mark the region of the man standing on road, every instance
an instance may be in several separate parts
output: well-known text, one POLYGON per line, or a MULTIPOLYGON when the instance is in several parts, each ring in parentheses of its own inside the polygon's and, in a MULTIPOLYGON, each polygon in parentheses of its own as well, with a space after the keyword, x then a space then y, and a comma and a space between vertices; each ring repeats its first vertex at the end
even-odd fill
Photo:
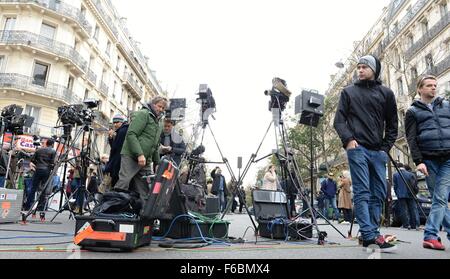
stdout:
POLYGON ((341 94, 339 106, 335 118, 334 126, 347 152, 353 184, 355 212, 363 240, 363 246, 368 250, 376 247, 381 252, 390 252, 396 250, 396 246, 386 242, 379 230, 383 205, 387 196, 386 168, 389 158, 387 153, 391 150, 398 136, 398 120, 396 100, 392 90, 382 85, 380 80, 381 68, 381 63, 376 57, 369 55, 361 58, 357 66, 359 79, 352 85, 344 89, 341 94))
POLYGON ((141 200, 145 201, 148 195, 149 188, 143 177, 152 173, 151 162, 155 168, 159 163, 159 144, 162 131, 162 123, 161 118, 168 105, 168 99, 158 96, 153 99, 150 104, 134 114, 133 119, 128 130, 121 154, 121 167, 119 175, 119 180, 113 190, 120 191, 127 191, 131 190, 137 192, 140 196, 141 200))
MULTIPOLYGON (((393 179, 394 189, 399 203, 401 215, 400 217, 403 229, 409 229, 416 230, 419 225, 421 224, 417 224, 417 206, 416 202, 414 198, 414 193, 410 192, 414 189, 409 189, 408 186, 404 182, 399 172, 394 174, 393 179)), ((416 179, 413 173, 407 171, 403 164, 399 163, 398 166, 400 169, 401 173, 411 188, 415 183, 416 179)))
POLYGON ((439 237, 440 227, 443 226, 447 232, 447 236, 450 242, 450 211, 448 208, 448 200, 450 188, 450 102, 440 97, 436 97, 437 93, 437 79, 433 76, 424 76, 419 81, 417 85, 420 100, 415 101, 407 112, 405 120, 406 133, 412 156, 418 170, 427 176, 427 184, 433 198, 432 207, 429 214, 424 235, 423 247, 428 249, 439 250, 446 250, 439 237))

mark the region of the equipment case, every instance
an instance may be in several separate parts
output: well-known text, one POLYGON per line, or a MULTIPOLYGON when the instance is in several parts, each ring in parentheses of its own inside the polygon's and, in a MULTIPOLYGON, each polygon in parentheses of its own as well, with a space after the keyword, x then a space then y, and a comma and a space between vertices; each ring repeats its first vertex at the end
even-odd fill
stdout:
POLYGON ((129 251, 144 246, 150 246, 152 235, 152 222, 139 219, 132 219, 119 215, 112 215, 101 217, 89 216, 76 216, 76 226, 74 243, 84 249, 91 250, 106 250, 110 251, 114 250, 125 251, 129 251))

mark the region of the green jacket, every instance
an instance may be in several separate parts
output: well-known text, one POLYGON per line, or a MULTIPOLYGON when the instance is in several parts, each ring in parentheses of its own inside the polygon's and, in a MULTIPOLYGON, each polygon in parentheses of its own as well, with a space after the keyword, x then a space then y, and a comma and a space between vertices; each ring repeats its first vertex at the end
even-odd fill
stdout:
POLYGON ((147 161, 147 165, 152 160, 155 165, 159 164, 159 148, 160 138, 162 131, 162 123, 161 119, 157 118, 151 110, 147 108, 143 108, 142 110, 136 112, 133 116, 133 118, 129 127, 121 153, 121 155, 129 156, 137 160, 138 156, 144 155, 147 161))

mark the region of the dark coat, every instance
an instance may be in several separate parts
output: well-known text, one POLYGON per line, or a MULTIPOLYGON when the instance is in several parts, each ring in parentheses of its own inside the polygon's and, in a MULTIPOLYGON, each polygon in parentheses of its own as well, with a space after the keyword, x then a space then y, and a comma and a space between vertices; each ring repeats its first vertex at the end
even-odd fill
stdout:
MULTIPOLYGON (((170 135, 170 145, 172 148, 172 150, 170 154, 161 154, 161 157, 165 155, 167 155, 171 157, 175 162, 178 166, 180 166, 183 154, 185 153, 186 149, 186 145, 183 140, 179 143, 175 143, 172 138, 172 135, 170 135)), ((160 144, 164 145, 164 140, 165 136, 163 132, 161 135, 160 144)))
MULTIPOLYGON (((413 196, 401 177, 399 173, 395 173, 393 177, 394 190, 396 194, 397 198, 402 199, 409 198, 413 198, 413 196)), ((405 170, 406 169, 401 169, 401 171, 404 177, 411 187, 416 183, 416 178, 414 174, 405 170)))
POLYGON ((450 159, 450 103, 442 98, 438 97, 433 103, 433 111, 426 105, 422 102, 418 101, 414 102, 410 109, 406 113, 405 121, 406 133, 412 156, 416 166, 424 162, 424 160, 439 160, 446 161, 450 159))
POLYGON ((225 178, 223 175, 216 175, 216 170, 214 170, 211 172, 211 176, 213 179, 213 185, 211 191, 211 192, 213 195, 217 195, 219 194, 220 184, 220 178, 222 178, 224 182, 224 195, 227 196, 229 195, 225 178))
POLYGON ((129 126, 129 124, 123 124, 116 132, 116 136, 114 139, 110 139, 109 142, 111 149, 110 153, 109 160, 105 168, 105 173, 110 173, 113 177, 113 175, 117 175, 118 176, 120 170, 121 162, 121 153, 122 149, 127 133, 129 126))
POLYGON ((397 139, 398 133, 398 122, 397 107, 394 93, 389 88, 382 86, 381 82, 377 81, 358 81, 353 85, 346 88, 342 92, 335 118, 334 126, 342 142, 345 149, 350 141, 355 140, 361 145, 370 150, 381 151, 388 153, 393 146, 397 139))
POLYGON ((332 198, 336 197, 337 191, 337 184, 331 179, 325 179, 321 184, 321 190, 327 198, 332 198))

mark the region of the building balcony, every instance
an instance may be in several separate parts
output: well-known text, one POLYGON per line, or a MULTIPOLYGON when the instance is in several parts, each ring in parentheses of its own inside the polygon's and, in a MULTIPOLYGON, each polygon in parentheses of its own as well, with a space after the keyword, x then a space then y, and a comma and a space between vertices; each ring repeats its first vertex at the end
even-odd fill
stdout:
POLYGON ((35 52, 39 52, 44 55, 50 56, 56 60, 64 60, 76 74, 80 75, 86 72, 87 68, 87 63, 73 47, 39 35, 26 31, 0 31, 0 46, 9 47, 16 46, 20 49, 29 49, 35 52))
POLYGON ((87 74, 86 75, 89 82, 95 87, 97 83, 97 76, 92 70, 88 68, 87 70, 87 74))
POLYGON ((28 8, 35 8, 42 12, 47 12, 48 15, 61 19, 62 21, 66 21, 74 27, 78 27, 77 31, 79 31, 78 33, 85 38, 89 38, 91 35, 93 29, 82 13, 81 10, 65 3, 60 2, 56 0, 0 0, 0 4, 20 8, 22 5, 28 8))
POLYGON ((118 39, 119 35, 118 29, 114 23, 113 19, 109 16, 103 7, 102 3, 98 0, 88 0, 89 4, 96 10, 100 19, 101 19, 111 32, 115 39, 118 39))
POLYGON ((76 96, 71 90, 63 86, 54 83, 48 82, 43 86, 37 85, 33 78, 26 76, 14 73, 0 73, 0 90, 12 90, 43 97, 58 101, 68 105, 81 103, 81 99, 76 96))
POLYGON ((447 57, 440 62, 438 64, 427 71, 427 74, 430 74, 435 76, 438 77, 443 74, 449 70, 450 70, 450 55, 447 56, 447 57))
POLYGON ((407 50, 406 55, 405 55, 407 60, 409 60, 428 44, 443 31, 448 27, 450 26, 450 17, 448 13, 443 17, 425 34, 415 43, 407 50))
POLYGON ((100 92, 106 96, 108 96, 109 92, 109 87, 102 81, 101 81, 99 89, 100 92))
POLYGON ((394 6, 395 1, 391 2, 391 4, 389 8, 388 14, 386 18, 386 22, 390 22, 395 16, 400 9, 407 0, 399 0, 401 1, 397 1, 396 6, 394 6))
POLYGON ((142 99, 143 95, 143 91, 142 90, 139 86, 138 84, 129 73, 125 73, 123 79, 124 80, 123 84, 138 100, 142 99))
POLYGON ((427 0, 419 0, 404 17, 400 20, 398 24, 388 35, 384 40, 383 45, 386 49, 397 37, 413 20, 420 12, 425 6, 431 3, 431 1, 427 0))

